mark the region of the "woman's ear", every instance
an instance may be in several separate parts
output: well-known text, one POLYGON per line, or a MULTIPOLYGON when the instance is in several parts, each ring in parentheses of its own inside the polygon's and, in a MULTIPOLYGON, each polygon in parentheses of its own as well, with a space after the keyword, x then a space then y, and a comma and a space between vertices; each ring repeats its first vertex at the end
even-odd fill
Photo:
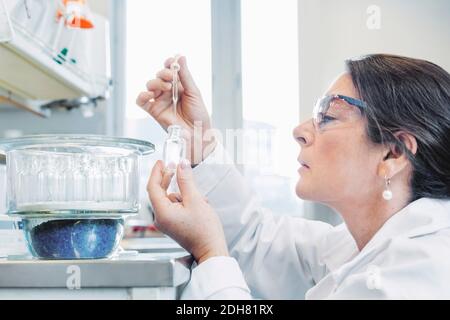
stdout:
MULTIPOLYGON (((384 149, 384 154, 383 159, 378 168, 378 176, 383 177, 391 178, 408 166, 410 162, 408 157, 404 150, 397 144, 391 144, 384 149)), ((400 143, 412 154, 416 154, 417 150, 417 141, 415 137, 407 132, 400 131, 394 134, 400 143)))

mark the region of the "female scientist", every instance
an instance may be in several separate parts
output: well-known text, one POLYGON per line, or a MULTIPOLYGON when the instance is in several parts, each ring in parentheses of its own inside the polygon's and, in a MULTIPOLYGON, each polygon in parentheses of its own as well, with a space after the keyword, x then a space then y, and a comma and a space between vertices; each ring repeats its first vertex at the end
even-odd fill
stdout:
POLYGON ((160 160, 153 168, 148 185, 149 196, 155 210, 156 223, 158 228, 177 241, 195 257, 197 264, 182 297, 193 299, 248 299, 253 297, 267 299, 381 299, 450 298, 450 74, 429 61, 382 54, 374 54, 346 61, 346 72, 339 76, 315 106, 312 119, 297 126, 292 132, 300 148, 298 159, 300 166, 296 193, 300 198, 322 203, 336 210, 346 222, 336 227, 324 223, 291 216, 275 216, 261 206, 234 166, 214 159, 223 159, 223 148, 220 144, 193 136, 195 121, 202 121, 204 133, 212 126, 200 94, 187 67, 185 57, 179 60, 181 89, 177 118, 171 112, 171 85, 170 58, 154 80, 148 82, 147 91, 140 94, 136 102, 152 115, 164 128, 173 123, 182 124, 189 134, 189 158, 178 166, 177 175, 180 193, 167 195, 166 190, 170 177, 160 160), (203 153, 192 152, 194 143, 202 145, 203 153))

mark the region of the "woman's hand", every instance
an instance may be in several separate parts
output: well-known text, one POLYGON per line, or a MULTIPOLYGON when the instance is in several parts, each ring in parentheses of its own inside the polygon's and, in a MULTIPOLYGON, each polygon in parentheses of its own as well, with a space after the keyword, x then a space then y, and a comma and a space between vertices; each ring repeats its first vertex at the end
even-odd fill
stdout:
POLYGON ((205 137, 205 132, 211 129, 211 121, 200 92, 193 79, 192 75, 188 69, 185 57, 181 57, 177 60, 180 66, 179 75, 179 93, 176 116, 174 115, 172 101, 172 83, 173 75, 170 66, 175 58, 169 58, 165 63, 165 68, 157 73, 156 78, 151 80, 147 84, 147 91, 141 92, 137 98, 136 103, 151 115, 166 131, 169 126, 175 124, 181 125, 184 129, 184 137, 186 140, 186 154, 191 163, 195 165, 199 163, 211 153, 215 147, 216 141, 210 137, 205 137))
POLYGON ((153 168, 147 187, 147 189, 155 214, 155 226, 176 241, 184 248, 191 253, 199 264, 211 257, 216 256, 228 256, 228 251, 222 226, 220 220, 211 207, 197 189, 193 179, 193 175, 189 162, 185 158, 177 168, 177 181, 181 194, 173 194, 167 195, 166 191, 168 187, 173 174, 164 169, 164 165, 162 161, 158 161, 153 168))

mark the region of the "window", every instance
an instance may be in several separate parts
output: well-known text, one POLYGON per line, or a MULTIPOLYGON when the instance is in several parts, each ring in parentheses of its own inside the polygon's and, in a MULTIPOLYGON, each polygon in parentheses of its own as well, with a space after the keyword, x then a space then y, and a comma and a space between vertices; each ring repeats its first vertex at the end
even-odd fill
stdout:
POLYGON ((244 138, 244 146, 246 147, 244 172, 246 177, 260 196, 264 205, 278 213, 300 214, 302 210, 300 204, 302 203, 295 194, 295 184, 298 178, 297 171, 298 167, 297 158, 300 149, 292 137, 292 130, 299 122, 298 28, 298 19, 297 0, 241 0, 242 64, 243 118, 246 132, 254 132, 244 138))

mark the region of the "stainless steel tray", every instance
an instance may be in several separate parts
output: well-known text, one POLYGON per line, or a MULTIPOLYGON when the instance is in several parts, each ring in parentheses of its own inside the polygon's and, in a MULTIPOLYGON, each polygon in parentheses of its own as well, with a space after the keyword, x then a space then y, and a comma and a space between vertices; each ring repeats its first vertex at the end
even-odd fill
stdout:
POLYGON ((190 277, 190 266, 193 261, 191 256, 185 251, 158 253, 141 253, 133 255, 120 256, 116 258, 104 260, 61 260, 53 261, 11 257, 0 259, 0 288, 67 288, 67 281, 73 270, 79 270, 80 288, 122 288, 151 287, 177 287, 187 283, 190 277))

